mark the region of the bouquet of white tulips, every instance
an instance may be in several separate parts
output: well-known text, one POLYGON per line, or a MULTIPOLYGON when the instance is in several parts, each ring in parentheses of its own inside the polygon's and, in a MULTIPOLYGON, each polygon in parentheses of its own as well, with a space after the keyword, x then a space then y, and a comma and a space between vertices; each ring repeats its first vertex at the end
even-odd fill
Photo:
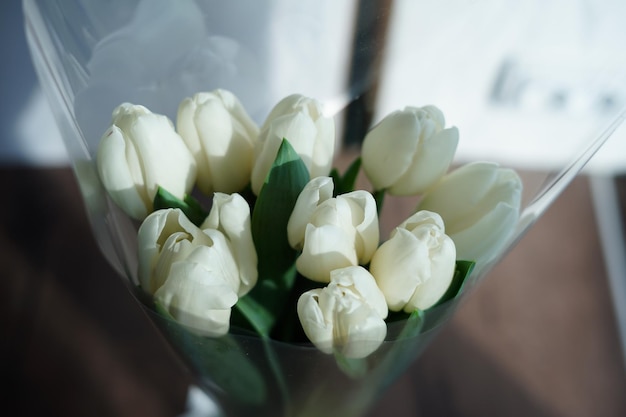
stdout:
POLYGON ((152 113, 143 106, 125 103, 114 109, 112 123, 101 139, 97 157, 99 178, 113 201, 129 216, 138 221, 138 286, 153 298, 154 308, 201 337, 219 338, 232 331, 252 332, 262 337, 293 343, 311 343, 323 352, 347 359, 364 358, 376 351, 388 335, 388 323, 401 320, 417 324, 405 334, 417 335, 430 309, 457 297, 474 265, 483 265, 495 259, 511 234, 518 219, 521 201, 521 180, 514 171, 486 162, 474 162, 449 172, 460 135, 455 127, 446 128, 443 114, 436 106, 411 107, 392 113, 373 126, 364 139, 361 153, 343 174, 332 168, 337 141, 334 119, 324 114, 321 102, 299 95, 288 96, 277 104, 259 129, 235 96, 228 91, 218 90, 182 100, 175 125, 165 116, 152 113), (412 216, 401 220, 389 236, 381 236, 379 221, 385 193, 398 196, 422 196, 412 216), (358 178, 370 180, 367 189, 354 189, 358 178))

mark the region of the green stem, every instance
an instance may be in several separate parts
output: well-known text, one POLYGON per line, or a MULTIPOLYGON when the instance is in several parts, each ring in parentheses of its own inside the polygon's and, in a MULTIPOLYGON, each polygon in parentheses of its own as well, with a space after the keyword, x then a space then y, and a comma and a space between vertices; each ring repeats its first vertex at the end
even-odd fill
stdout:
POLYGON ((384 202, 386 192, 385 188, 381 190, 377 190, 373 192, 373 194, 377 207, 377 212, 379 216, 380 216, 384 202))
POLYGON ((256 300, 249 296, 246 296, 239 299, 234 308, 246 319, 248 324, 263 338, 269 337, 269 332, 274 320, 274 316, 269 312, 267 310, 264 305, 259 304, 256 300))
POLYGON ((275 352, 271 345, 272 341, 269 337, 263 336, 262 338, 265 351, 271 368, 275 376, 278 387, 283 398, 284 410, 284 417, 291 417, 293 414, 292 404, 287 385, 283 377, 282 369, 275 352))

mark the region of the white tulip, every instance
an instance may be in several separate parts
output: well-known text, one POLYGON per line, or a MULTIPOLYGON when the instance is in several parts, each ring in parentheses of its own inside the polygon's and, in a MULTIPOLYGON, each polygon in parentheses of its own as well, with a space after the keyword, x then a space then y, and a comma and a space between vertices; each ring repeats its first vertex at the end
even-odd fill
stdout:
POLYGON ((237 295, 219 272, 203 267, 200 263, 188 262, 177 262, 172 265, 171 274, 162 287, 157 290, 154 296, 178 322, 190 328, 200 335, 212 337, 218 337, 227 333, 229 329, 231 310, 238 300, 237 295))
POLYGON ((391 195, 414 195, 424 192, 445 174, 452 162, 459 138, 458 131, 455 127, 444 129, 445 123, 443 113, 435 106, 426 106, 421 108, 407 107, 403 110, 391 113, 369 131, 364 140, 362 148, 362 164, 364 171, 376 190, 386 189, 391 195))
POLYGON ((228 330, 231 309, 237 301, 240 283, 240 276, 230 243, 223 233, 214 229, 202 230, 189 221, 180 209, 163 209, 150 214, 141 225, 138 234, 138 245, 139 277, 142 288, 156 298, 177 321, 203 335, 218 336, 225 334, 228 330))
POLYGON ((257 255, 252 236, 251 228, 250 207, 244 198, 238 194, 215 193, 211 210, 208 216, 202 225, 200 229, 216 229, 223 233, 228 239, 231 244, 234 256, 238 266, 240 275, 240 287, 237 295, 241 297, 249 292, 256 284, 258 275, 257 266, 257 255))
POLYGON ((333 159, 335 147, 335 126, 332 117, 323 116, 321 104, 317 100, 296 94, 286 97, 277 104, 270 113, 261 129, 255 152, 255 160, 252 173, 251 184, 253 192, 258 195, 275 159, 283 139, 287 139, 297 154, 301 157, 309 172, 311 178, 329 175, 333 159))
POLYGON ((179 107, 177 117, 177 130, 194 156, 198 169, 197 186, 203 193, 210 194, 214 191, 229 193, 240 191, 250 182, 254 152, 254 146, 259 130, 235 95, 228 91, 219 89, 212 92, 202 92, 183 100, 179 107))
POLYGON ((392 232, 390 239, 383 243, 374 254, 370 266, 370 271, 384 295, 390 310, 411 312, 417 309, 424 310, 434 305, 444 294, 452 281, 456 265, 456 251, 452 239, 445 234, 444 222, 438 214, 426 211, 419 211, 407 219, 392 232))
POLYGON ((159 186, 181 199, 190 192, 196 179, 196 164, 191 154, 167 117, 152 113, 142 106, 123 103, 114 110, 112 123, 103 136, 98 147, 97 162, 98 172, 103 185, 115 203, 126 213, 133 218, 143 220, 153 209, 153 201, 159 186))
POLYGON ((292 214, 289 219, 287 227, 288 236, 288 240, 291 246, 295 249, 301 250, 304 243, 305 230, 319 204, 333 197, 334 186, 332 178, 328 177, 317 177, 308 182, 297 198, 292 214))
POLYGON ((458 259, 477 261, 477 268, 495 259, 503 250, 517 223, 520 211, 522 188, 522 182, 515 170, 499 167, 496 163, 477 162, 462 166, 444 177, 437 185, 425 195, 418 207, 420 209, 434 211, 440 214, 446 226, 447 233, 455 242, 458 259))
MULTIPOLYGON (((349 266, 368 263, 377 247, 379 240, 379 227, 375 201, 371 194, 362 190, 355 191, 332 198, 327 198, 329 190, 322 185, 320 194, 325 199, 312 210, 315 192, 311 188, 301 195, 304 204, 296 204, 289 221, 295 230, 289 238, 294 244, 294 248, 302 248, 302 252, 296 261, 296 269, 304 276, 317 282, 329 282, 331 270, 349 266), (301 232, 302 224, 306 224, 303 236, 301 232)), ((318 184, 325 181, 313 179, 318 184)))
POLYGON ((329 354, 336 351, 349 358, 359 358, 366 357, 377 349, 385 338, 387 330, 385 321, 388 311, 384 297, 370 273, 361 266, 353 266, 332 271, 329 285, 324 288, 311 290, 301 295, 298 301, 297 310, 300 322, 306 335, 313 344, 323 352, 329 354))

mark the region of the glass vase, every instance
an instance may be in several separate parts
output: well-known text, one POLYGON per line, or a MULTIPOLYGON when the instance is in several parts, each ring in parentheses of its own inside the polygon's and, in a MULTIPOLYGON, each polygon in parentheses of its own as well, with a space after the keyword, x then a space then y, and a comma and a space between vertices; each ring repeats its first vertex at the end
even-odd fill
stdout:
MULTIPOLYGON (((612 14, 604 5, 590 5, 598 20, 590 25, 583 14, 563 10, 556 13, 542 2, 442 0, 437 2, 388 0, 335 1, 243 0, 228 1, 113 0, 98 2, 86 0, 23 0, 27 36, 36 71, 54 112, 78 181, 94 234, 105 256, 127 283, 146 312, 197 375, 200 385, 222 406, 227 415, 362 416, 380 394, 417 357, 458 304, 523 235, 600 148, 625 118, 610 84, 622 76, 622 68, 612 52, 613 39, 602 22, 612 14), (310 344, 289 344, 256 337, 234 327, 227 336, 215 339, 198 337, 155 309, 150 299, 137 291, 137 225, 110 200, 99 181, 94 160, 99 141, 110 122, 112 108, 123 102, 137 103, 174 120, 178 104, 185 97, 219 88, 234 91, 257 124, 262 122, 274 104, 291 93, 302 93, 324 102, 324 114, 334 116, 341 142, 336 164, 344 167, 358 149, 367 130, 389 112, 407 106, 436 105, 444 111, 447 123, 458 127, 461 133, 455 165, 485 159, 520 170, 524 185, 522 211, 514 233, 491 263, 477 266, 461 297, 454 298, 407 326, 406 321, 390 324, 388 340, 368 359, 350 361, 321 353, 310 344)), ((383 219, 383 236, 415 208, 415 200, 389 198, 390 209, 383 219)))
POLYGON ((248 415, 298 417, 312 416, 349 417, 363 416, 382 394, 408 367, 421 353, 452 313, 453 309, 448 303, 434 309, 426 319, 410 323, 414 335, 395 339, 405 328, 406 322, 397 322, 389 325, 389 337, 377 350, 366 358, 358 359, 339 358, 322 352, 310 344, 295 344, 260 338, 256 335, 234 328, 225 336, 218 338, 200 337, 189 331, 175 321, 146 306, 145 311, 188 365, 197 378, 199 384, 220 407, 224 416, 244 416, 248 415))

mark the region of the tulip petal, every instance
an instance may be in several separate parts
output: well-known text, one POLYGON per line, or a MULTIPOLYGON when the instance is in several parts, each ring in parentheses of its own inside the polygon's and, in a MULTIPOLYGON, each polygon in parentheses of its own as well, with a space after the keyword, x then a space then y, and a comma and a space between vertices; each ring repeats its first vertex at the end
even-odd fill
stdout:
POLYGON ((217 89, 211 92, 201 92, 183 100, 179 106, 177 117, 178 132, 194 155, 198 168, 197 186, 203 193, 209 194, 215 191, 230 193, 242 190, 249 182, 254 151, 254 142, 258 134, 258 128, 250 118, 236 96, 229 91, 217 89))
POLYGON ((346 288, 350 288, 358 294, 361 299, 368 303, 381 318, 386 318, 388 314, 388 310, 386 301, 384 295, 379 288, 375 279, 368 270, 360 266, 351 266, 331 271, 330 277, 330 282, 335 283, 340 286, 346 288))
POLYGON ((438 212, 445 222, 447 233, 454 241, 457 246, 457 255, 460 259, 476 261, 478 268, 482 268, 485 262, 493 260, 503 248, 517 222, 521 203, 522 183, 516 172, 510 169, 499 168, 497 164, 487 163, 472 163, 459 168, 446 176, 432 189, 427 193, 418 208, 438 212))
POLYGON ((195 124, 195 115, 198 107, 197 102, 199 101, 195 98, 186 98, 180 103, 177 114, 176 123, 177 131, 183 140, 196 161, 197 169, 197 179, 200 190, 204 190, 204 184, 205 178, 210 178, 210 174, 208 168, 208 164, 205 153, 203 151, 202 146, 197 128, 195 124), (202 187, 200 184, 202 181, 202 187))
POLYGON ((227 333, 229 327, 230 309, 237 301, 237 296, 228 283, 224 281, 223 277, 206 269, 200 264, 189 262, 178 262, 173 264, 170 275, 164 284, 155 294, 155 298, 161 302, 174 318, 184 325, 190 327, 203 335, 217 337, 227 333))
POLYGON ((376 191, 386 189, 391 195, 414 195, 423 193, 444 175, 453 159, 458 142, 458 132, 456 128, 444 129, 445 120, 441 111, 434 106, 407 107, 403 110, 391 113, 370 130, 364 140, 362 151, 363 169, 376 191))
POLYGON ((420 108, 421 111, 426 114, 428 119, 434 123, 434 126, 437 131, 442 130, 445 126, 445 118, 443 113, 438 107, 431 105, 427 105, 420 108))
POLYGON ((153 209, 152 205, 159 185, 181 200, 189 192, 195 181, 196 171, 195 160, 180 137, 176 133, 171 122, 167 117, 151 113, 146 107, 123 103, 113 111, 112 126, 102 139, 98 154, 98 163, 103 183, 116 203, 130 216, 142 220, 153 209), (116 144, 117 158, 110 159, 111 149, 107 149, 107 143, 112 131, 124 142, 124 152, 120 153, 121 144, 116 144), (118 182, 122 176, 127 183, 131 178, 137 192, 129 192, 127 187, 120 187, 121 184, 110 183, 111 175, 118 182), (141 198, 146 211, 139 214, 136 196, 138 194, 141 198))
POLYGON ((404 312, 411 313, 417 309, 421 310, 425 310, 431 307, 437 303, 445 293, 450 285, 454 276, 456 265, 455 245, 452 239, 445 235, 435 253, 431 252, 429 256, 431 265, 430 277, 423 282, 416 288, 414 293, 404 308, 404 312))
POLYGON ((199 134, 200 142, 208 165, 209 177, 203 180, 204 189, 202 191, 208 194, 214 190, 227 193, 237 192, 245 188, 250 179, 254 147, 252 142, 239 122, 233 118, 222 102, 215 99, 202 103, 195 115, 194 121, 199 134))
POLYGON ((333 197, 332 196, 334 187, 332 178, 328 177, 317 177, 308 182, 297 198, 292 214, 290 216, 287 227, 288 239, 291 247, 295 249, 302 249, 306 226, 310 222, 314 212, 321 203, 333 197))
POLYGON ((265 136, 262 132, 260 138, 262 141, 257 142, 255 149, 255 161, 253 167, 251 179, 251 187, 254 193, 258 196, 277 155, 282 142, 283 137, 279 137, 265 133, 265 136))
POLYGON ((352 224, 356 230, 355 244, 358 257, 359 263, 364 264, 369 263, 372 256, 378 247, 380 235, 377 209, 375 201, 371 193, 361 190, 357 190, 352 192, 338 196, 337 199, 349 202, 352 214, 352 224))
POLYGON ((335 134, 335 124, 332 118, 321 117, 315 121, 315 125, 317 133, 312 153, 310 170, 310 174, 312 178, 320 176, 326 176, 330 173, 332 166, 336 143, 335 134))
POLYGON ((195 245, 205 245, 210 244, 210 240, 188 219, 180 209, 163 209, 150 214, 142 223, 138 232, 138 274, 140 283, 143 289, 151 294, 158 289, 167 275, 169 267, 160 260, 161 256, 170 257, 162 251, 181 250, 174 245, 182 239, 195 241, 195 245), (159 261, 158 272, 156 271, 159 261))
POLYGON ((327 320, 320 307, 319 300, 322 289, 314 289, 304 293, 299 297, 297 305, 297 313, 303 329, 309 340, 321 351, 328 354, 333 353, 333 328, 332 323, 327 320))
POLYGON ((153 266, 149 284, 150 286, 145 288, 153 295, 163 284, 169 275, 172 263, 185 258, 193 251, 193 246, 190 241, 191 236, 183 232, 175 232, 169 236, 160 249, 160 256, 156 257, 156 262, 153 266))
POLYGON ((423 138, 415 155, 412 164, 396 182, 389 188, 389 192, 394 195, 412 195, 423 193, 446 173, 453 159, 458 143, 458 129, 453 127, 423 138))
POLYGON ((385 321, 372 309, 367 305, 361 304, 354 308, 347 310, 347 314, 338 316, 338 322, 335 326, 342 329, 341 334, 345 336, 341 342, 337 343, 338 351, 347 358, 362 358, 366 357, 378 349, 386 335, 387 329, 385 321))
POLYGON ((203 229, 209 228, 218 230, 225 234, 228 239, 231 243, 233 250, 233 254, 239 268, 240 284, 238 295, 241 297, 251 290, 256 283, 258 275, 257 266, 257 255, 252 236, 250 214, 250 208, 248 204, 242 196, 238 194, 233 194, 215 193, 211 210, 207 218, 201 227, 203 229))
POLYGON ((450 235, 455 243, 457 250, 457 255, 459 259, 475 261, 480 266, 491 261, 503 250, 505 245, 514 229, 519 217, 519 208, 503 203, 499 203, 493 210, 486 214, 473 225, 469 228, 450 235))
POLYGON ((281 116, 285 114, 291 113, 301 106, 303 102, 306 102, 306 97, 300 94, 292 94, 281 99, 272 109, 266 119, 260 130, 266 130, 274 119, 281 116))
POLYGON ((217 89, 212 92, 215 96, 219 97, 225 107, 233 117, 236 122, 237 130, 241 129, 241 133, 251 139, 255 139, 258 135, 259 131, 258 127, 248 114, 242 104, 232 92, 222 89, 217 89))
POLYGON ((305 236, 305 241, 302 253, 296 260, 296 268, 302 275, 312 280, 319 282, 329 282, 330 278, 330 271, 347 266, 359 264, 357 258, 354 246, 354 240, 349 237, 338 227, 331 225, 326 225, 318 227, 309 224, 306 229, 305 236))
POLYGON ((413 161, 413 156, 417 150, 420 125, 415 113, 404 111, 396 111, 386 117, 369 131, 364 140, 362 148, 362 154, 363 168, 367 176, 376 190, 386 189, 396 182, 406 171, 413 161))
MULTIPOLYGON (((431 211, 439 213, 444 220, 448 231, 452 233, 450 219, 468 218, 473 214, 475 207, 485 196, 497 180, 499 165, 489 162, 475 162, 461 166, 442 178, 437 185, 426 193, 419 205, 419 209, 431 211)), ((459 225, 457 229, 461 230, 465 227, 459 225)), ((467 224, 472 224, 470 219, 467 224)))
POLYGON ((287 139, 310 171, 312 164, 312 158, 315 146, 317 135, 317 129, 314 121, 303 111, 299 111, 288 115, 282 116, 275 119, 270 128, 270 134, 279 137, 287 139))
MULTIPOLYGON (((316 226, 331 225, 338 227, 345 231, 346 234, 350 235, 353 240, 356 233, 353 222, 353 211, 349 200, 341 198, 331 198, 322 202, 313 213, 310 220, 310 223, 316 226)), ((357 219, 362 215, 357 214, 357 219)))
POLYGON ((370 265, 370 272, 375 278, 384 295, 390 310, 399 311, 403 309, 412 296, 418 286, 427 280, 431 273, 428 247, 407 230, 397 228, 393 237, 383 243, 373 255, 370 265))
POLYGON ((151 279, 155 264, 158 260, 158 255, 161 247, 164 242, 160 240, 161 234, 165 226, 168 213, 171 209, 157 211, 148 216, 142 223, 138 232, 138 276, 141 287, 146 291, 150 293, 154 292, 151 279))
POLYGON ((421 225, 426 224, 431 224, 437 227, 443 234, 445 231, 445 226, 444 222, 442 218, 438 213, 425 210, 420 210, 415 213, 408 218, 399 225, 398 228, 412 230, 421 225))
POLYGON ((241 284, 238 267, 234 257, 231 246, 224 234, 217 230, 211 229, 206 229, 201 232, 210 238, 207 244, 196 246, 192 252, 186 257, 186 261, 200 264, 207 270, 220 276, 229 284, 235 293, 238 293, 241 284))
POLYGON ((288 140, 307 168, 311 178, 318 176, 325 176, 329 174, 335 148, 335 141, 334 122, 331 117, 325 117, 322 111, 321 104, 315 100, 301 95, 296 94, 283 98, 271 111, 261 129, 255 151, 255 158, 251 182, 253 192, 258 195, 275 158, 283 138, 288 140))
MULTIPOLYGON (((367 356, 378 348, 384 339, 387 329, 383 318, 377 309, 370 304, 370 299, 364 297, 360 290, 367 295, 376 294, 382 300, 385 317, 387 312, 383 297, 379 290, 375 288, 375 282, 369 273, 361 267, 349 267, 335 274, 332 282, 325 288, 311 290, 302 294, 298 301, 297 312, 304 331, 311 342, 321 351, 329 354, 336 351, 347 358, 361 358, 367 356)), ((373 304, 381 304, 377 300, 373 304)))
POLYGON ((97 155, 97 165, 99 176, 105 189, 116 204, 126 213, 133 218, 140 220, 146 217, 151 204, 145 192, 136 181, 132 171, 138 169, 138 163, 128 164, 127 154, 134 151, 124 138, 123 133, 117 126, 111 126, 104 135, 100 142, 97 155))
POLYGON ((140 156, 146 189, 150 200, 154 199, 159 185, 181 200, 190 191, 196 180, 197 173, 195 160, 187 148, 182 139, 174 130, 169 120, 165 116, 150 114, 134 120, 128 133, 129 137, 133 142, 140 156))

